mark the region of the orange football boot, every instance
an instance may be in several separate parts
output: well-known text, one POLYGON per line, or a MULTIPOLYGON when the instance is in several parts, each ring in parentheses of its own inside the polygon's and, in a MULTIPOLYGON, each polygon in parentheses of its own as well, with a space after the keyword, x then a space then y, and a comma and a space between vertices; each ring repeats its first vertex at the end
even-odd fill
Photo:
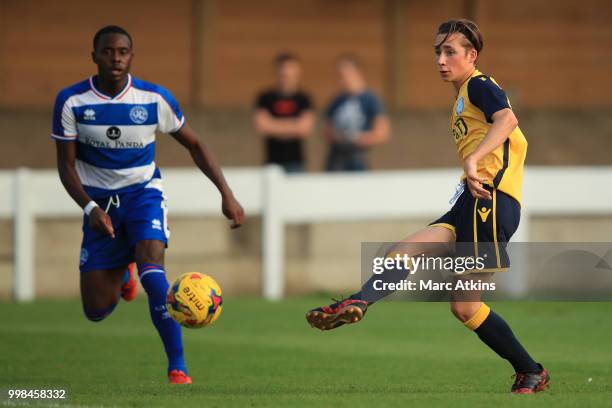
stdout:
POLYGON ((190 384, 193 382, 192 381, 191 377, 187 376, 182 370, 174 369, 175 370, 171 370, 168 374, 169 383, 174 384, 190 384))
POLYGON ((135 276, 136 264, 132 263, 128 265, 129 278, 127 282, 121 287, 121 297, 126 301, 130 301, 134 300, 137 296, 138 288, 138 284, 137 280, 135 276))

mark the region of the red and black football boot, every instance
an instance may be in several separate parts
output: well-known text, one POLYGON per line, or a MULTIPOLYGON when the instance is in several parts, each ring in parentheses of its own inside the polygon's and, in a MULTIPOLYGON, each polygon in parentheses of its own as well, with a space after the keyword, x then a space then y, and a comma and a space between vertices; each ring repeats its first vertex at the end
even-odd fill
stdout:
POLYGON ((540 366, 542 371, 538 373, 517 373, 514 375, 515 379, 514 383, 510 391, 514 394, 533 394, 544 390, 549 386, 550 377, 547 371, 544 367, 540 366))
POLYGON ((356 323, 362 320, 368 308, 368 302, 351 298, 338 301, 328 306, 325 306, 310 310, 306 315, 306 319, 311 326, 323 330, 331 330, 346 324, 356 323))

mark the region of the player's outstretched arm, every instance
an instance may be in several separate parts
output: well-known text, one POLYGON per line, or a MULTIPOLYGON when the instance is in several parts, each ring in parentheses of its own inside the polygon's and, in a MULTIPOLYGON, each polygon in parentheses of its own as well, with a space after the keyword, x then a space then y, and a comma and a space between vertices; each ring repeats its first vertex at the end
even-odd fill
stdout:
MULTIPOLYGON (((76 157, 76 142, 56 141, 57 161, 57 166, 60 179, 64 187, 73 200, 82 208, 84 209, 92 200, 84 189, 76 171, 75 163, 76 157)), ((100 207, 94 207, 89 214, 89 224, 92 229, 102 233, 107 234, 114 238, 114 232, 110 218, 100 207)))
POLYGON ((179 130, 171 134, 178 142, 188 150, 194 162, 203 173, 210 179, 220 192, 222 197, 222 211, 225 217, 233 221, 231 228, 238 228, 244 223, 245 217, 244 210, 234 196, 224 177, 222 172, 211 151, 201 143, 193 130, 192 130, 186 122, 179 130))

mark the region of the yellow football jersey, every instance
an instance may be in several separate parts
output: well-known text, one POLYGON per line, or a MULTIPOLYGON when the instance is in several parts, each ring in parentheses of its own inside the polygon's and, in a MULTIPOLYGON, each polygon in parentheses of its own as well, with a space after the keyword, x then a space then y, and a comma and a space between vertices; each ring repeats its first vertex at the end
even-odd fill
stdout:
MULTIPOLYGON (((481 143, 492 123, 491 115, 504 108, 511 108, 509 101, 505 93, 493 79, 475 70, 471 77, 462 85, 458 93, 452 112, 450 125, 461 162, 481 143)), ((504 143, 482 159, 478 164, 478 174, 487 180, 487 183, 513 197, 520 203, 521 198, 523 171, 527 148, 527 142, 519 127, 516 127, 504 143)), ((461 179, 466 179, 464 174, 461 179)))

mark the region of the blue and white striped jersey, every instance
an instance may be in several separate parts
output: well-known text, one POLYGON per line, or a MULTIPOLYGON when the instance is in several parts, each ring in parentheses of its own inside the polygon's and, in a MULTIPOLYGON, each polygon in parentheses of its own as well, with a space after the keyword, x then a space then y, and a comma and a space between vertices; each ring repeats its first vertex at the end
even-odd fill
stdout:
POLYGON ((172 133, 180 129, 185 120, 178 104, 170 92, 159 86, 128 75, 128 83, 121 92, 112 98, 95 88, 95 76, 64 89, 57 96, 53 116, 52 138, 62 141, 77 141, 76 170, 85 189, 94 199, 121 192, 132 191, 146 186, 159 187, 160 175, 154 160, 155 152, 155 132, 172 133))

